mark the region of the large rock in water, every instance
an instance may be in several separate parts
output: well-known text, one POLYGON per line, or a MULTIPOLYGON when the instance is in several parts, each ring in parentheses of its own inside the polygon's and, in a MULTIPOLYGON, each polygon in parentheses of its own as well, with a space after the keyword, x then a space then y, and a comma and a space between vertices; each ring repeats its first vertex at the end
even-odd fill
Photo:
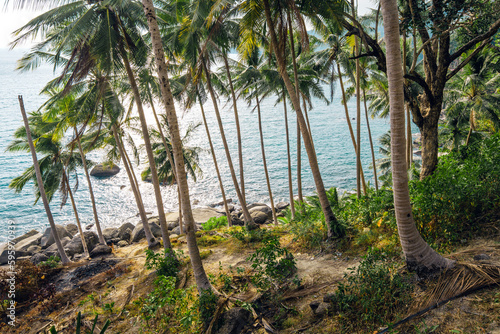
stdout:
MULTIPOLYGON (((136 226, 132 232, 130 240, 132 241, 130 242, 137 242, 146 237, 144 229, 142 222, 139 222, 136 226)), ((154 222, 155 218, 150 218, 148 221, 151 231, 154 237, 161 237, 162 235, 160 226, 154 222)))
MULTIPOLYGON (((80 254, 83 253, 83 245, 79 233, 73 237, 73 239, 65 246, 65 250, 68 256, 72 256, 76 254, 80 254)), ((85 231, 83 233, 89 252, 91 252, 95 246, 100 242, 96 233, 91 231, 85 231)))
MULTIPOLYGON (((45 230, 41 239, 40 245, 42 248, 46 248, 55 243, 51 227, 50 227, 45 230)), ((72 238, 72 235, 66 230, 64 226, 60 225, 56 225, 56 230, 60 239, 67 237, 72 238)))
POLYGON ((75 224, 67 224, 65 227, 67 232, 71 234, 73 236, 80 232, 79 231, 78 226, 75 224))
POLYGON ((110 166, 106 164, 101 164, 97 165, 91 170, 90 175, 96 177, 104 178, 113 176, 119 173, 120 172, 120 168, 118 166, 114 165, 110 166))

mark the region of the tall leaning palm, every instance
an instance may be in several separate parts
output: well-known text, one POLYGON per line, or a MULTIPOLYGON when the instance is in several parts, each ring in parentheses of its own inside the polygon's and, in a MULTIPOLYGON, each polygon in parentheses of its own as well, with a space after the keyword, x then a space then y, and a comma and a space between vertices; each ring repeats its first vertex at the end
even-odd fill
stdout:
POLYGON ((453 266, 453 262, 443 257, 433 250, 421 237, 414 223, 410 201, 406 163, 405 120, 402 65, 399 32, 398 10, 396 0, 381 0, 384 23, 384 36, 386 44, 387 74, 389 85, 389 90, 391 129, 391 150, 393 181, 394 203, 399 236, 408 267, 418 273, 423 273, 442 269, 453 266))

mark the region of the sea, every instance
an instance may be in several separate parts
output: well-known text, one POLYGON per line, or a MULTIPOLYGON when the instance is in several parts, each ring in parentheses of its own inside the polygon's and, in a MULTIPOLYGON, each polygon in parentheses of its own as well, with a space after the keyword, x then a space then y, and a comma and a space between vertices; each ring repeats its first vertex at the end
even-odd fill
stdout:
MULTIPOLYGON (((43 86, 57 74, 51 65, 43 64, 34 71, 20 72, 15 70, 17 61, 27 51, 19 49, 11 50, 0 48, 0 243, 6 241, 8 225, 15 226, 16 235, 20 235, 32 229, 42 230, 49 226, 41 200, 35 204, 34 183, 27 184, 19 194, 9 188, 9 182, 32 164, 31 154, 25 152, 11 153, 5 151, 16 129, 23 126, 17 95, 22 95, 27 112, 36 111, 45 101, 46 97, 39 94, 43 86)), ((336 187, 342 192, 355 190, 356 184, 356 159, 341 101, 341 92, 337 88, 331 105, 314 98, 309 116, 315 148, 325 188, 336 187)), ((261 106, 265 147, 271 185, 275 203, 288 200, 288 183, 284 112, 282 103, 276 103, 277 97, 272 96, 262 101, 261 106)), ((256 107, 240 100, 238 106, 242 135, 246 200, 250 202, 270 203, 262 161, 256 107)), ((138 223, 137 207, 124 169, 115 176, 107 179, 92 178, 99 218, 104 228, 118 226, 126 222, 138 223)), ((199 126, 184 145, 202 147, 199 164, 202 172, 195 181, 189 177, 190 196, 194 207, 210 205, 221 201, 222 199, 204 127, 199 126)), ((212 103, 209 99, 204 105, 227 197, 238 204, 216 120, 212 103)), ((221 96, 220 107, 225 132, 236 172, 239 176, 236 128, 232 104, 221 96)), ((83 171, 79 171, 78 188, 75 195, 79 216, 84 225, 94 224, 87 184, 83 171)), ((373 186, 373 171, 371 167, 371 154, 364 112, 362 108, 361 127, 361 158, 366 180, 373 186)), ((297 195, 297 166, 296 123, 295 114, 288 105, 288 116, 292 162, 294 194, 297 195)), ((61 207, 61 196, 55 195, 51 202, 51 208, 56 224, 74 223, 74 215, 70 203, 61 207)), ((202 121, 199 105, 187 110, 177 105, 177 113, 183 135, 190 124, 196 124, 202 121)), ((381 158, 378 147, 378 138, 389 130, 389 119, 370 118, 370 125, 375 148, 376 158, 381 158)), ((313 195, 315 188, 306 153, 302 143, 302 181, 304 194, 313 195)), ((174 211, 178 210, 175 186, 161 186, 165 210, 174 211)), ((157 213, 152 185, 142 181, 140 186, 147 212, 157 213)), ((351 121, 355 127, 356 101, 352 98, 348 103, 351 121)), ((104 151, 90 153, 88 157, 96 163, 103 162, 104 151)), ((146 167, 145 153, 141 152, 142 158, 135 171, 138 176, 146 167)), ((153 125, 154 119, 151 110, 147 110, 148 124, 153 125)), ((141 138, 135 134, 135 141, 140 144, 141 138)), ((329 90, 325 85, 325 94, 329 96, 329 90)), ((161 106, 157 105, 157 110, 161 113, 161 106)))

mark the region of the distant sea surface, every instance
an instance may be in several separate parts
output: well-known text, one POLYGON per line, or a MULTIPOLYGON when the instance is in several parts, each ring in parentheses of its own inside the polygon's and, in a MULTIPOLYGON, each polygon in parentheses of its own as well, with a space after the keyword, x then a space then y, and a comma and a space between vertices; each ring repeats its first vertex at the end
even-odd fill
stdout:
MULTIPOLYGON (((42 231, 48 224, 41 200, 35 204, 34 183, 28 184, 22 192, 16 193, 7 187, 13 178, 20 175, 32 162, 30 154, 4 152, 13 137, 14 130, 23 125, 17 95, 23 95, 25 106, 28 112, 38 109, 47 98, 38 94, 44 86, 54 75, 51 65, 44 65, 34 71, 21 73, 15 71, 16 61, 22 57, 24 51, 0 49, 0 232, 0 242, 5 241, 8 221, 14 221, 18 235, 34 228, 42 231)), ((340 101, 340 90, 336 91, 334 102, 329 105, 315 99, 309 115, 315 147, 325 188, 336 187, 343 191, 356 188, 356 161, 343 107, 340 101)), ((284 112, 282 103, 275 105, 276 96, 263 101, 261 105, 266 155, 275 203, 288 200, 288 183, 284 112)), ((238 105, 243 142, 245 186, 247 202, 260 202, 269 203, 261 153, 257 119, 255 108, 241 101, 238 105)), ((126 221, 137 223, 137 209, 125 171, 109 179, 92 179, 101 224, 105 227, 119 226, 126 221)), ((203 172, 196 182, 189 180, 191 199, 195 206, 202 206, 222 201, 204 127, 200 125, 185 145, 202 147, 200 166, 203 172)), ((204 104, 227 197, 237 201, 211 101, 204 104)), ((222 98, 220 104, 225 133, 230 147, 233 163, 238 174, 237 139, 232 105, 222 98)), ((75 194, 80 217, 85 226, 94 222, 84 172, 79 171, 79 188, 75 194)), ((373 172, 370 167, 371 155, 364 113, 362 108, 361 153, 364 172, 367 181, 373 184, 373 172)), ((50 205, 57 224, 74 223, 73 213, 70 203, 60 209, 60 197, 55 196, 50 205)), ((297 194, 296 151, 296 123, 295 114, 288 105, 288 118, 291 140, 294 193, 297 194)), ((189 124, 202 122, 199 106, 188 111, 177 106, 177 113, 180 120, 182 136, 189 124)), ((302 180, 304 194, 313 194, 315 188, 306 153, 302 143, 302 180)), ((390 129, 388 119, 369 119, 377 158, 381 158, 378 152, 378 138, 390 129)), ((175 186, 162 186, 162 192, 166 211, 177 211, 177 199, 175 186)), ((140 182, 147 212, 156 213, 154 194, 151 184, 140 182)), ((348 103, 351 120, 355 129, 355 98, 348 103)), ((94 152, 88 157, 97 163, 102 161, 103 152, 94 152)), ((144 156, 140 165, 135 167, 137 176, 145 167, 144 156)), ((153 124, 153 116, 149 111, 148 124, 153 124)), ((140 136, 135 139, 140 145, 140 136)), ((156 109, 162 112, 159 104, 156 109)))

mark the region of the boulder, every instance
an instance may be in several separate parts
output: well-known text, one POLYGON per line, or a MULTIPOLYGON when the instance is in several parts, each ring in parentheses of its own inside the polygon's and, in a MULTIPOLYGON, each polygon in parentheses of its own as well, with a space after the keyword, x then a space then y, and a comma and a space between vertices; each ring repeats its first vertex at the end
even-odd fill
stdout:
POLYGON ((118 247, 125 247, 129 245, 129 243, 128 242, 124 240, 120 240, 117 244, 118 247))
MULTIPOLYGON (((54 243, 45 250, 48 252, 58 252, 58 249, 56 243, 54 243)), ((70 243, 72 239, 69 237, 65 237, 61 239, 61 241, 63 248, 68 244, 70 243)))
POLYGON ((111 254, 112 250, 110 246, 99 244, 98 245, 94 247, 92 251, 90 253, 90 257, 93 258, 99 256, 111 254))
POLYGON ((18 250, 27 251, 29 247, 34 246, 39 246, 42 237, 42 233, 37 233, 27 238, 23 239, 16 244, 15 246, 16 250, 18 250))
POLYGON ((28 252, 24 251, 15 251, 13 247, 8 247, 7 244, 4 244, 0 246, 0 265, 2 265, 7 264, 9 260, 17 260, 21 257, 28 256, 29 254, 28 252), (9 255, 13 256, 14 258, 9 259, 9 255))
POLYGON ((78 226, 75 224, 67 224, 65 227, 67 232, 73 236, 80 232, 79 231, 78 226))
POLYGON ((114 238, 112 239, 107 240, 107 245, 116 244, 120 241, 122 240, 119 238, 114 238))
POLYGON ((120 169, 119 167, 113 164, 113 165, 104 164, 100 164, 98 165, 97 165, 91 170, 90 175, 96 177, 104 178, 113 176, 119 173, 120 169))
MULTIPOLYGON (((44 249, 50 246, 55 242, 52 234, 52 230, 51 227, 50 227, 46 229, 41 238, 40 244, 43 249, 44 249)), ((56 230, 60 239, 67 237, 72 238, 72 235, 68 232, 64 226, 60 225, 56 225, 56 230)))
POLYGON ((112 228, 107 228, 102 231, 103 236, 106 242, 110 241, 112 239, 119 238, 119 229, 114 227, 110 227, 112 228))
POLYGON ((215 333, 219 334, 240 334, 244 328, 251 324, 251 312, 243 308, 239 307, 235 307, 223 313, 222 319, 223 321, 222 327, 215 333))
POLYGON ((21 236, 20 236, 16 238, 11 241, 11 244, 16 244, 25 239, 31 237, 40 233, 39 231, 33 229, 26 233, 21 236))
MULTIPOLYGON (((142 239, 145 238, 145 233, 144 228, 142 222, 138 224, 137 224, 131 234, 131 238, 130 239, 132 243, 137 242, 142 239)), ((161 237, 162 235, 160 226, 153 222, 152 221, 149 225, 152 233, 154 237, 161 237)))
POLYGON ((125 223, 118 228, 119 233, 118 236, 121 240, 124 240, 129 241, 130 239, 130 234, 127 235, 126 233, 127 229, 130 229, 130 232, 134 230, 133 229, 136 227, 131 223, 127 223, 129 222, 125 223))
POLYGON ((41 252, 41 247, 37 245, 33 245, 29 247, 26 251, 31 254, 33 255, 38 253, 41 252))
POLYGON ((176 227, 179 226, 179 222, 178 220, 176 221, 167 221, 168 230, 172 230, 176 227))
MULTIPOLYGON (((73 237, 73 239, 65 246, 65 250, 68 256, 72 256, 76 254, 80 254, 83 253, 83 247, 81 239, 79 233, 73 237)), ((83 233, 89 252, 100 242, 96 233, 91 231, 85 231, 83 233)))
POLYGON ((258 224, 264 224, 272 215, 272 210, 269 206, 265 205, 259 205, 261 206, 252 207, 249 211, 251 217, 254 222, 258 224))
POLYGON ((36 265, 40 264, 40 263, 48 260, 49 258, 48 256, 43 253, 38 253, 34 255, 30 258, 30 260, 31 262, 36 265))
POLYGON ((267 206, 266 204, 262 203, 253 203, 248 205, 247 206, 247 210, 249 210, 249 211, 254 208, 257 207, 263 206, 267 206))
POLYGON ((333 307, 332 306, 330 303, 328 303, 321 301, 315 301, 310 303, 310 306, 314 314, 318 317, 323 317, 327 315, 329 310, 333 307))
POLYGON ((172 228, 171 234, 175 234, 178 235, 182 234, 180 232, 180 227, 178 226, 176 227, 173 229, 172 228))
POLYGON ((279 211, 286 209, 289 205, 290 207, 290 203, 286 202, 280 202, 276 204, 276 209, 279 211))
POLYGON ((128 243, 130 242, 133 229, 127 228, 121 235, 120 240, 124 240, 125 241, 128 243))
POLYGON ((238 214, 233 212, 232 214, 231 212, 231 217, 232 225, 244 226, 244 221, 241 219, 240 218, 238 214))

